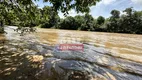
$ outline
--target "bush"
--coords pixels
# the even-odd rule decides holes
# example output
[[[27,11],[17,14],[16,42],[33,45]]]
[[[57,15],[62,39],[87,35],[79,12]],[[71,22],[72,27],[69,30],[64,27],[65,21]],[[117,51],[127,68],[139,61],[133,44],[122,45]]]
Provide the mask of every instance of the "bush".
[[[52,26],[48,23],[43,23],[43,25],[42,23],[40,27],[43,28],[51,28]]]
[[[4,28],[2,27],[0,27],[0,33],[4,33]]]

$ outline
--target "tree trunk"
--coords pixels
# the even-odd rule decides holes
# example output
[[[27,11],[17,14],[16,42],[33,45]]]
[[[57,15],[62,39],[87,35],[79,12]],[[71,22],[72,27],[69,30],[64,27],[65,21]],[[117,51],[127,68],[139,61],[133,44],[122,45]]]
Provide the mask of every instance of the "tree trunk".
[[[0,23],[0,33],[4,33],[4,20],[1,20]]]

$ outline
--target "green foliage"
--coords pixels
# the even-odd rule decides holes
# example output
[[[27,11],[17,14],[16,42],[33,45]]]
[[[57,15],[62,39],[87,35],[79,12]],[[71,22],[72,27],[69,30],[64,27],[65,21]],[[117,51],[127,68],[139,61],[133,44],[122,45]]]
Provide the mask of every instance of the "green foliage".
[[[141,34],[142,32],[142,11],[135,11],[131,8],[127,8],[123,11],[126,12],[126,15],[122,15],[120,18],[119,15],[120,13],[118,11],[114,10],[113,11],[112,17],[111,15],[108,25],[107,23],[107,31],[110,32],[114,32],[129,33],[134,33]]]
[[[89,12],[90,8],[89,7],[93,5],[96,5],[96,2],[98,2],[101,0],[44,0],[44,2],[49,2],[54,5],[52,6],[54,7],[45,7],[42,9],[38,9],[35,5],[32,0],[0,0],[0,13],[1,23],[4,24],[11,25],[15,25],[21,27],[32,27],[37,26],[41,24],[41,27],[49,28],[52,27],[58,28],[59,27],[59,23],[58,23],[60,20],[59,16],[57,15],[59,10],[64,13],[67,14],[69,10],[74,9],[78,12]],[[33,0],[36,1],[40,1],[38,0]],[[73,28],[71,29],[75,29],[77,28]],[[5,22],[6,23],[3,23],[1,22]]]
[[[116,10],[112,10],[111,13],[112,14],[111,18],[119,18],[120,16],[120,11]]]
[[[66,29],[77,30],[77,27],[75,19],[72,17],[70,16],[66,18],[60,23],[60,29]]]
[[[61,20],[60,24],[57,25],[61,26],[57,28],[64,29],[78,30],[93,31],[105,31],[110,32],[127,33],[132,33],[141,34],[142,32],[142,11],[135,11],[131,8],[125,8],[127,9],[123,11],[127,14],[123,15],[120,15],[120,11],[116,10],[112,10],[111,13],[112,17],[111,15],[110,18],[105,19],[104,17],[100,16],[96,19],[94,19],[91,15],[87,14],[86,14],[83,16],[77,15],[79,16],[72,17],[68,17],[62,20]]]
[[[0,3],[1,4],[0,7],[0,32],[4,32],[3,28],[5,24],[10,25],[15,25],[21,27],[32,27],[41,25],[42,28],[49,28],[68,29],[75,30],[94,31],[101,31],[114,32],[129,33],[133,33],[142,34],[142,11],[134,11],[132,7],[130,8],[126,8],[123,12],[127,13],[124,15],[120,15],[120,11],[116,10],[112,10],[110,14],[113,15],[106,19],[104,17],[100,16],[96,19],[95,19],[90,15],[88,13],[90,9],[88,8],[91,6],[97,4],[95,3],[101,1],[99,0],[44,0],[44,2],[50,1],[49,2],[53,5],[52,7],[46,6],[44,8],[40,9],[34,4],[32,0],[2,0]],[[82,16],[79,15],[74,17],[69,16],[64,19],[60,19],[59,15],[58,17],[58,12],[60,11],[66,14],[68,14],[69,9],[70,10],[73,9],[77,11],[77,13],[80,12],[84,13],[85,11],[86,13],[86,14]],[[39,0],[34,0],[37,1]]]
[[[4,28],[2,27],[0,27],[0,33],[4,33]]]
[[[86,13],[84,17],[85,21],[84,19],[85,23],[85,24],[81,29],[81,30],[85,30],[90,31],[94,29],[93,26],[94,19],[91,15],[87,14]]]
[[[49,1],[52,5],[53,4],[54,9],[57,10],[61,10],[64,14],[66,12],[67,14],[69,10],[74,9],[78,12],[89,12],[90,10],[90,8],[89,7],[93,5],[96,5],[96,2],[99,2],[101,0],[44,0],[45,2]]]
[[[4,33],[4,20],[2,16],[0,16],[0,33]]]
[[[78,15],[74,17],[76,22],[76,27],[79,27],[76,29],[81,30],[84,26],[85,28],[85,21],[84,16],[83,16]]]
[[[112,10],[111,13],[112,16],[110,18],[108,23],[107,24],[107,31],[110,32],[115,32],[119,31],[119,26],[120,28],[119,23],[119,21],[118,23],[120,16],[120,11],[116,10]]]
[[[104,24],[105,20],[105,18],[101,16],[100,15],[97,19],[97,24],[102,25],[100,24]]]
[[[53,7],[45,6],[47,7],[45,7],[41,10],[40,11],[41,15],[40,20],[41,18],[40,23],[41,21],[41,27],[44,28],[49,28],[57,26],[57,24],[60,20],[60,19],[57,12],[55,11]]]
[[[70,16],[65,18],[65,19],[60,22],[60,27],[58,28],[62,29],[66,29],[77,30],[81,30],[90,31],[94,30],[94,26],[93,28],[94,23],[94,19],[91,15],[87,14],[83,15],[85,16],[80,16],[80,15],[73,17]]]

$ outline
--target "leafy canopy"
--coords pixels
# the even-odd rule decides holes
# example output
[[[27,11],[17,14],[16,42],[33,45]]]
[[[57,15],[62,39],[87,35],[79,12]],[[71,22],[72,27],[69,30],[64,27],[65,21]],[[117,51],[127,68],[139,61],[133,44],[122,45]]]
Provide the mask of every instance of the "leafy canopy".
[[[63,12],[68,12],[69,10],[74,9],[78,12],[89,12],[90,9],[89,8],[90,6],[95,5],[97,5],[95,4],[101,0],[44,0],[44,2],[51,2],[49,3],[53,4],[54,9],[57,11],[57,10],[61,10]],[[7,6],[6,5],[8,4],[16,5],[18,7],[25,6],[26,7],[30,7],[33,3],[33,1],[31,0],[0,0],[0,3],[4,3],[5,5],[6,7],[9,7]],[[39,0],[33,0],[36,1],[41,1]]]
[[[74,9],[78,12],[89,12],[90,11],[89,7],[93,5],[96,5],[96,1],[97,2],[101,0],[43,0],[46,2],[50,2],[50,3],[54,5],[52,6],[56,9],[54,10],[61,10],[62,12],[66,12],[70,10],[70,9]]]

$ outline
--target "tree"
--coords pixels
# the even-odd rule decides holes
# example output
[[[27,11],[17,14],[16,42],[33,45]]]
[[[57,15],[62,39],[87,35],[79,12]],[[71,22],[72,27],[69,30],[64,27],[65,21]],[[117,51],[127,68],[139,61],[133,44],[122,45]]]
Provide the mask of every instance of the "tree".
[[[53,7],[45,6],[41,11],[41,15],[42,13],[41,18],[41,23],[42,23],[41,27],[44,28],[48,28],[55,27],[60,19],[57,12],[53,10],[55,9]]]
[[[123,32],[132,33],[142,33],[142,28],[141,30],[142,26],[141,23],[142,25],[142,17],[141,13],[142,15],[141,11],[136,11],[131,8],[127,8],[123,11],[126,12],[126,15],[123,15],[121,18],[121,27],[122,25],[121,30],[122,28]]]
[[[135,24],[132,30],[133,33],[142,34],[142,11],[134,11],[133,16],[134,20],[133,18],[133,23],[135,23]]]
[[[120,11],[116,10],[112,10],[111,13],[112,16],[110,17],[115,18],[119,18],[120,16]]]
[[[6,20],[8,21],[5,15],[10,12],[8,11],[10,10],[19,9],[17,10],[18,14],[17,17],[19,18],[18,21],[19,19],[19,24],[22,26],[29,26],[27,25],[31,26],[36,25],[34,24],[38,21],[33,20],[39,18],[40,15],[39,14],[37,18],[36,16],[38,15],[34,15],[37,13],[35,12],[34,12],[36,8],[35,9],[34,4],[32,0],[0,0],[0,10],[2,13],[2,15],[0,15],[1,19],[0,21],[1,21],[0,23],[4,24],[5,19]],[[44,2],[51,2],[49,3],[53,4],[53,10],[57,12],[57,11],[61,10],[63,12],[67,14],[69,10],[74,9],[78,12],[89,12],[90,8],[89,7],[96,4],[96,2],[101,1],[99,0],[44,0]],[[49,23],[53,22],[53,23],[57,22],[55,20],[56,18],[52,16],[56,15],[54,13],[51,17],[52,19]],[[26,22],[23,18],[24,15],[26,18]],[[34,0],[37,1],[39,0]],[[27,18],[28,16],[28,20]],[[53,25],[52,23],[51,25]]]
[[[63,29],[78,30],[76,29],[78,29],[75,21],[74,17],[68,16],[68,17],[64,19],[60,25],[60,28]]]
[[[112,10],[111,13],[112,16],[110,18],[108,23],[107,24],[107,31],[110,32],[119,32],[120,27],[119,29],[120,26],[119,26],[120,12],[121,11],[116,10]]]
[[[127,8],[122,12],[126,12],[127,14],[127,16],[131,17],[133,13],[133,9],[132,8],[134,7],[129,7],[131,8]]]
[[[94,30],[93,23],[94,23],[94,19],[91,15],[87,14],[86,13],[84,17],[85,21],[85,26],[82,27],[81,30],[89,31]]]
[[[100,15],[97,19],[97,24],[102,25],[100,24],[104,24],[105,20],[105,18],[101,16]]]
[[[75,19],[76,25],[78,28],[78,30],[81,30],[84,26],[85,28],[85,21],[84,16],[83,16],[78,15],[74,17]]]
[[[106,19],[102,16],[100,16],[96,19],[95,23],[94,28],[95,26],[95,31],[104,31],[103,27],[105,20]]]
[[[11,24],[12,20],[17,19],[15,20],[19,20],[20,26],[22,23],[22,26],[25,25],[26,22],[29,22],[29,21],[25,21],[25,20],[29,20],[29,18],[31,23],[32,21],[33,22],[34,19],[32,18],[36,17],[34,15],[34,11],[32,11],[33,9],[32,8],[34,4],[33,5],[32,1],[27,1],[29,2],[24,1],[20,0],[22,1],[18,0],[19,1],[11,0],[1,0],[0,4],[2,5],[0,5],[1,9],[0,7],[1,11],[1,15],[0,16],[3,17],[1,22],[3,23],[1,24],[6,24],[3,22],[9,23],[7,24]]]
[[[73,17],[69,16],[63,20],[61,21],[60,25],[60,29],[66,29],[75,30],[79,30],[92,31],[94,30],[94,19],[91,15],[87,14],[83,15],[85,16],[80,16],[80,15]]]
[[[140,11],[136,11],[132,9],[132,7],[128,8],[126,8],[123,12],[127,13],[125,14],[120,16],[120,12],[116,10],[112,10],[111,14],[113,15],[111,16],[108,23],[107,24],[107,30],[110,32],[114,32],[129,33],[134,33],[141,34],[142,32],[142,12]]]
[[[45,2],[49,1],[52,5],[53,3],[53,8],[54,6],[55,10],[61,10],[64,14],[66,11],[66,14],[69,10],[74,9],[78,12],[89,12],[90,10],[90,8],[89,7],[93,5],[96,5],[96,2],[99,2],[101,0],[44,0]]]

